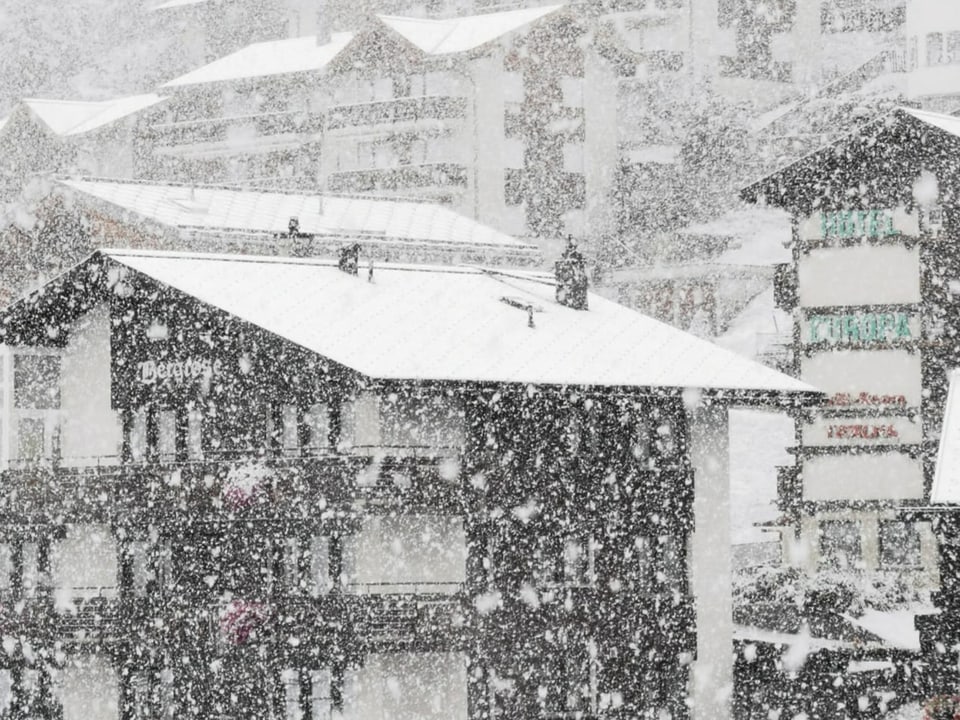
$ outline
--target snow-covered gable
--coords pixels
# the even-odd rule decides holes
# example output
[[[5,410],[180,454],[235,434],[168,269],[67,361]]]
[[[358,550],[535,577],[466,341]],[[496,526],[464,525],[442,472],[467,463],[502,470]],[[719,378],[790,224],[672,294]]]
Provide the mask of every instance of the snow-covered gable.
[[[87,133],[129,116],[165,100],[160,96],[152,93],[118,98],[105,101],[76,101],[41,99],[23,99],[22,104],[54,134],[62,137]]]
[[[518,30],[561,9],[564,5],[553,5],[544,7],[492,13],[464,17],[441,19],[431,19],[380,15],[378,19],[428,55],[445,55],[470,51]]]
[[[931,502],[935,504],[960,505],[960,371],[954,370],[950,375],[949,388],[945,408],[934,480],[931,491]]]
[[[210,83],[227,82],[261,77],[323,70],[353,39],[353,33],[334,33],[327,44],[318,44],[315,36],[309,36],[256,43],[167,82],[162,87],[171,88]]]
[[[832,195],[849,200],[851,191],[868,190],[873,186],[865,178],[876,180],[886,187],[889,195],[897,188],[902,192],[910,192],[910,177],[938,165],[952,166],[960,146],[960,118],[906,107],[899,107],[878,117],[854,131],[750,185],[740,193],[746,202],[765,202],[773,206],[808,212],[825,197]]]
[[[694,388],[741,391],[746,399],[754,390],[763,393],[816,393],[810,386],[595,295],[589,296],[590,310],[576,311],[556,303],[553,278],[536,273],[433,266],[377,265],[372,280],[343,273],[331,262],[305,259],[120,250],[102,250],[104,257],[373,379],[395,380],[512,383],[611,387]],[[30,312],[30,303],[16,303],[9,313]],[[528,307],[533,308],[533,327],[529,325]],[[40,291],[57,286],[55,281]]]
[[[343,197],[321,197],[315,195],[162,184],[99,180],[63,180],[62,185],[72,190],[154,222],[170,227],[214,231],[238,231],[273,234],[286,231],[291,217],[298,217],[300,232],[321,235],[363,235],[368,238],[507,249],[537,253],[537,248],[459,214],[440,204]]]

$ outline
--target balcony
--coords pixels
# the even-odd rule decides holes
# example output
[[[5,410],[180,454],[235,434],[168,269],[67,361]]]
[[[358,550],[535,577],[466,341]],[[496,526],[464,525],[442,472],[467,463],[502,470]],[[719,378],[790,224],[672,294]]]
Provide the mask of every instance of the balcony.
[[[350,594],[346,596],[348,620],[353,630],[371,650],[430,649],[448,649],[463,638],[463,630],[469,621],[462,593],[447,594],[440,588],[420,583],[393,587],[379,586],[373,594]],[[380,594],[380,590],[400,590],[400,593]]]
[[[268,139],[296,139],[303,140],[319,134],[323,128],[323,115],[303,112],[283,112],[221,118],[209,118],[153,125],[150,129],[160,155],[176,155],[191,151],[213,152],[221,148],[227,149],[233,146],[245,146],[257,141],[261,143]]]
[[[327,130],[336,130],[375,126],[384,124],[393,126],[425,120],[437,120],[462,119],[466,117],[467,103],[466,98],[445,96],[423,96],[356,104],[336,106],[330,109],[327,120]]]
[[[254,462],[229,458],[180,463],[154,461],[140,464],[102,464],[79,468],[34,466],[4,471],[0,488],[0,512],[12,518],[42,517],[54,508],[66,519],[109,519],[143,513],[174,517],[187,512],[193,517],[222,520],[239,517],[255,517],[269,520],[301,516],[308,507],[338,507],[346,513],[355,507],[398,507],[406,505],[448,509],[458,505],[459,484],[453,481],[459,471],[457,460],[444,453],[422,455],[373,457],[335,454],[258,460]]]
[[[327,182],[329,191],[335,193],[361,193],[377,191],[414,191],[430,189],[466,188],[468,181],[468,172],[464,165],[449,163],[427,163],[423,164],[330,173]]]

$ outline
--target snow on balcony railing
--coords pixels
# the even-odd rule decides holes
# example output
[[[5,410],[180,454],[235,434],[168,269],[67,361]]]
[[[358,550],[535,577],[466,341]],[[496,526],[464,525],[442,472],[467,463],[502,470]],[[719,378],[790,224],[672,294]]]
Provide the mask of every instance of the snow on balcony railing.
[[[348,583],[345,586],[348,593],[354,595],[442,595],[446,596],[455,595],[463,591],[463,584],[459,582],[418,582],[413,582]]]
[[[327,121],[327,130],[334,130],[366,125],[385,124],[394,124],[427,120],[461,119],[465,117],[467,105],[466,98],[453,96],[429,96],[405,97],[388,100],[340,105],[333,107],[329,110]]]

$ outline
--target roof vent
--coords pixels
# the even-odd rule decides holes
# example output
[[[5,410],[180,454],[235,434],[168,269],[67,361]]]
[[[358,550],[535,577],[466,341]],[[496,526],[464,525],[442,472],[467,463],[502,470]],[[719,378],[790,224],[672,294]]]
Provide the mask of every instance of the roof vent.
[[[588,310],[587,294],[588,282],[584,258],[578,250],[572,237],[568,237],[567,245],[561,258],[555,263],[556,299],[558,303],[576,310]]]
[[[358,275],[359,258],[360,244],[354,243],[340,248],[339,253],[338,266],[340,270],[346,273],[354,275]]]

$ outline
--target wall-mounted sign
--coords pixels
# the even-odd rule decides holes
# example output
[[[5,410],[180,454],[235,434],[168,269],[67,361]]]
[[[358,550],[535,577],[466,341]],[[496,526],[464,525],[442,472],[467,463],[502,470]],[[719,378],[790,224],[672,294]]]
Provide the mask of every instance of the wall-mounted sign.
[[[871,313],[867,311],[853,313],[821,314],[811,314],[803,322],[801,338],[804,343],[811,344],[825,342],[837,345],[844,344],[883,342],[908,342],[921,336],[920,317],[904,312]]]
[[[183,360],[148,360],[137,363],[137,378],[140,383],[150,385],[162,383],[175,384],[190,383],[203,378],[210,378],[221,373],[223,369],[223,361],[219,359],[213,360],[206,358],[188,358]]]
[[[857,501],[922,499],[924,490],[924,476],[921,460],[905,453],[890,449],[882,452],[821,455],[805,458],[802,472],[803,494],[804,500],[821,501]]]
[[[841,210],[815,213],[800,223],[800,234],[803,239],[814,240],[874,239],[894,238],[901,235],[919,237],[919,215],[915,212],[909,212],[904,208],[889,209]]]
[[[799,304],[804,307],[916,304],[921,301],[920,284],[920,256],[918,246],[908,248],[900,245],[861,246],[819,248],[801,256],[798,263],[798,288]]]
[[[888,406],[900,408],[920,406],[922,395],[921,357],[919,353],[912,353],[905,349],[888,349],[884,350],[827,350],[801,359],[800,378],[825,392],[835,406],[880,408]]]
[[[881,416],[877,417],[855,418],[818,417],[803,427],[803,444],[809,446],[881,445],[914,444],[922,443],[922,429],[921,424],[903,416]]]

